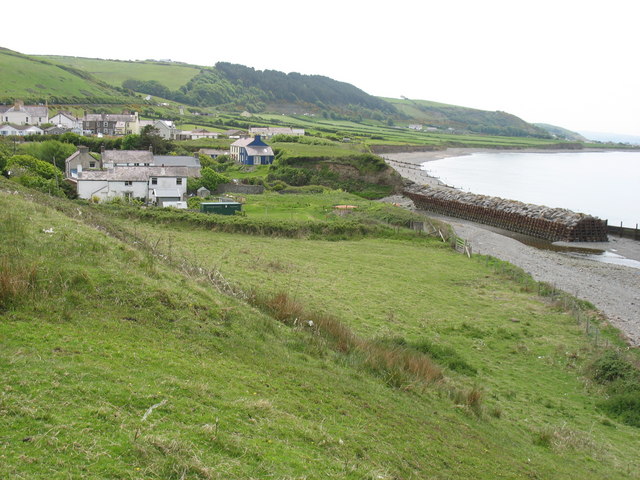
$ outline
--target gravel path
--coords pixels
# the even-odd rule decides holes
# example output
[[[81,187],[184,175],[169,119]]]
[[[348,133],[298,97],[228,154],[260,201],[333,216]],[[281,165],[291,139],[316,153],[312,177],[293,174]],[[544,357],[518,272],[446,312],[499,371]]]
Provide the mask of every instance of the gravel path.
[[[487,254],[509,262],[531,274],[534,279],[552,284],[560,289],[592,303],[605,315],[610,323],[622,331],[632,346],[640,346],[640,242],[610,237],[608,243],[563,244],[606,251],[605,257],[615,261],[620,255],[628,265],[621,265],[594,260],[584,256],[576,256],[532,247],[524,244],[495,228],[459,219],[423,212],[429,216],[445,221],[453,227],[457,235],[470,241],[474,253]],[[405,178],[420,184],[437,184],[438,180],[427,176],[419,167],[420,163],[441,158],[463,155],[479,151],[471,149],[450,149],[440,152],[389,154],[385,155],[387,162]],[[403,197],[393,197],[389,200],[413,209],[413,202]]]

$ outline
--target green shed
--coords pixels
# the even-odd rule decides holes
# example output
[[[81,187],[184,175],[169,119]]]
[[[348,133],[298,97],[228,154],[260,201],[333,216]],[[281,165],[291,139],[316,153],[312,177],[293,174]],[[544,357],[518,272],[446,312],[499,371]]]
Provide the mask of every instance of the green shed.
[[[233,215],[237,212],[240,212],[242,209],[242,203],[236,202],[228,201],[230,202],[204,202],[200,204],[200,212],[206,213],[210,213],[226,215]]]

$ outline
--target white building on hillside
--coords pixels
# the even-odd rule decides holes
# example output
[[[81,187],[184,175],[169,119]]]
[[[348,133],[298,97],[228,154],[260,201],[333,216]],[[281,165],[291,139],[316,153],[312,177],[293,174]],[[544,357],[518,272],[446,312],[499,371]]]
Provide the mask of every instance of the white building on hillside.
[[[89,199],[96,198],[100,201],[106,201],[117,197],[133,199],[140,199],[148,203],[153,203],[161,206],[166,202],[184,201],[186,197],[186,192],[188,172],[185,167],[115,167],[104,170],[78,171],[76,181],[78,198]]]
[[[56,126],[68,129],[78,129],[82,130],[83,124],[82,119],[79,119],[67,112],[59,112],[49,119],[49,123],[51,123]]]
[[[12,107],[0,105],[0,123],[8,123],[16,125],[40,125],[49,123],[48,112],[48,106],[25,106],[22,101],[17,100]]]
[[[40,127],[32,125],[0,125],[0,136],[19,136],[38,135],[42,135],[44,132]]]

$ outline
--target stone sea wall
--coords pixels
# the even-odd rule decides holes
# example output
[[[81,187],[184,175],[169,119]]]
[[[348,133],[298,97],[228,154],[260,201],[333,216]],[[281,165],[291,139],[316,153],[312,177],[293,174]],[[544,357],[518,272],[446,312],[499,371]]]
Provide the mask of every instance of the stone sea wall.
[[[474,194],[444,187],[419,187],[414,185],[406,189],[404,194],[412,199],[417,208],[431,211],[441,214],[461,218],[552,241],[607,242],[607,222],[598,218],[568,210],[524,203],[500,198]]]

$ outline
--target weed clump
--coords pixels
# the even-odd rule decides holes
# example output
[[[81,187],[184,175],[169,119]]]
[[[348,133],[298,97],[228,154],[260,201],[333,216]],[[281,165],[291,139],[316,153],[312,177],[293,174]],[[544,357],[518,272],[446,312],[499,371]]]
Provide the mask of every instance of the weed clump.
[[[609,397],[599,403],[599,407],[609,415],[628,425],[640,427],[640,372],[630,359],[617,350],[610,349],[606,351],[595,360],[589,368],[592,378],[598,383],[605,386]]]
[[[417,380],[429,383],[442,378],[442,369],[427,356],[411,348],[399,345],[391,346],[357,336],[354,332],[336,318],[328,315],[307,312],[303,305],[283,291],[270,295],[259,295],[255,293],[250,296],[250,301],[258,307],[262,308],[274,318],[288,325],[311,329],[315,333],[322,336],[333,349],[341,353],[350,355],[361,360],[368,369],[385,379],[388,384],[397,387],[403,387]]]

